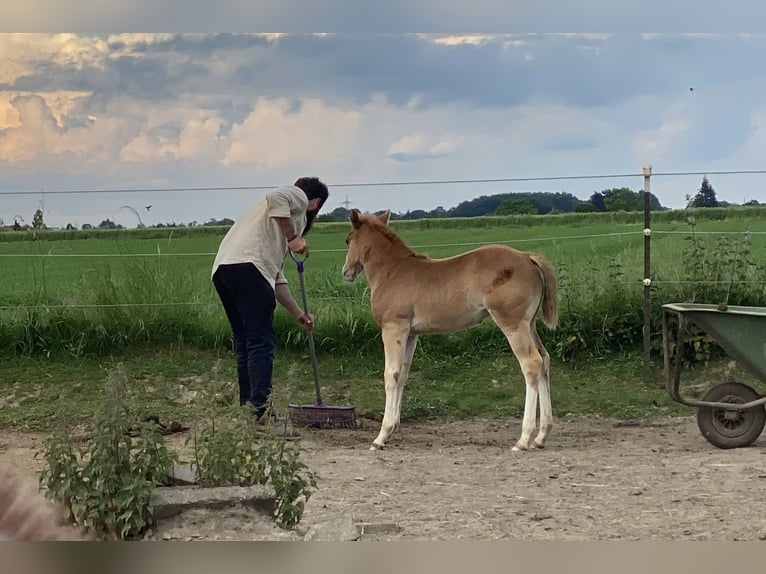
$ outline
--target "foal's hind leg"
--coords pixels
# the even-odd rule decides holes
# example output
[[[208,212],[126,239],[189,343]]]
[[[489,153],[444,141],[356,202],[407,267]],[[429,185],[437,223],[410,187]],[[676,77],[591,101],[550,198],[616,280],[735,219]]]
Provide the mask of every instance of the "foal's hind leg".
[[[539,382],[540,425],[538,434],[532,445],[533,448],[544,448],[546,438],[553,426],[553,417],[551,401],[550,382],[550,357],[538,335],[534,321],[531,324],[531,333],[535,342],[538,351],[542,359],[542,367]]]
[[[409,326],[392,325],[388,324],[383,326],[382,330],[385,358],[384,379],[386,399],[384,415],[380,431],[373,443],[370,450],[382,449],[392,433],[397,419],[397,399],[404,355],[404,345],[408,337]]]
[[[394,410],[394,431],[399,428],[400,423],[401,407],[404,387],[408,379],[411,366],[415,350],[417,345],[418,335],[410,334],[406,342],[403,353],[403,358],[401,370],[396,390]]]
[[[503,331],[518,361],[524,376],[526,392],[521,435],[518,441],[513,447],[512,451],[529,450],[532,433],[536,426],[537,403],[542,371],[544,366],[544,360],[540,353],[530,330],[530,324],[526,321],[513,325],[503,322],[502,317],[496,313],[491,313],[493,318]]]

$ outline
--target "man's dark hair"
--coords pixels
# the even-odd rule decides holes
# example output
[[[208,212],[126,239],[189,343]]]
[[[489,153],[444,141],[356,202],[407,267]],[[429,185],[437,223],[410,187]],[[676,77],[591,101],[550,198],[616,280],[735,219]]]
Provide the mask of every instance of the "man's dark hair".
[[[306,235],[312,226],[315,218],[329,196],[327,185],[316,177],[301,177],[293,184],[297,187],[303,190],[309,200],[320,198],[320,206],[315,211],[311,210],[307,211],[307,222],[302,235]]]

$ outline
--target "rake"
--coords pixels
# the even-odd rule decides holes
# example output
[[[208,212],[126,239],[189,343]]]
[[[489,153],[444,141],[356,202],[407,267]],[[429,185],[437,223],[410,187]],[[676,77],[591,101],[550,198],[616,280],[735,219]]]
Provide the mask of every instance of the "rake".
[[[316,397],[315,404],[309,405],[287,404],[291,420],[294,425],[299,426],[318,428],[356,428],[355,410],[353,406],[332,406],[324,405],[321,397],[317,361],[312,329],[308,329],[308,337]],[[299,277],[304,313],[309,314],[303,274],[304,268],[304,260],[297,259],[292,252],[288,251],[296,265]]]

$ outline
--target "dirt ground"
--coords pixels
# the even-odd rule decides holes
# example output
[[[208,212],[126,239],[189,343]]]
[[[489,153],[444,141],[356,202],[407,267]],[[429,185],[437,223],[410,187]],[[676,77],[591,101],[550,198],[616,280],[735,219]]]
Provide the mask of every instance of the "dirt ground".
[[[483,420],[404,423],[385,451],[368,451],[378,424],[363,419],[358,430],[302,431],[306,462],[319,476],[319,489],[310,500],[298,532],[285,532],[273,526],[268,520],[243,509],[195,512],[159,526],[152,539],[301,540],[308,527],[348,516],[358,522],[399,524],[400,530],[363,536],[365,540],[452,540],[463,539],[584,540],[619,539],[766,540],[766,516],[761,505],[766,495],[766,436],[745,449],[719,450],[703,440],[692,417],[658,419],[637,423],[592,418],[556,422],[546,450],[517,453],[509,451],[520,430],[520,420],[494,421]],[[0,463],[13,465],[32,475],[42,467],[33,454],[42,444],[42,435],[4,433],[0,433]],[[184,437],[175,435],[172,442],[180,444]]]

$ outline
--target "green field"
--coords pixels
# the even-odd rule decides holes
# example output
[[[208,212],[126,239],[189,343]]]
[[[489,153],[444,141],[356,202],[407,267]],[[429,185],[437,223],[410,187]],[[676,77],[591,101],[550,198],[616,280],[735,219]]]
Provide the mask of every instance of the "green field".
[[[0,260],[4,273],[0,288],[0,353],[5,365],[0,383],[11,395],[25,397],[15,409],[2,408],[0,424],[36,424],[50,416],[50,403],[29,411],[21,406],[46,391],[33,373],[46,373],[42,380],[75,397],[104,376],[104,369],[121,359],[131,362],[138,377],[150,366],[158,381],[175,381],[179,361],[191,375],[205,378],[213,360],[222,357],[227,380],[234,380],[229,328],[210,281],[210,267],[224,228],[181,228],[77,232],[7,233],[0,236]],[[449,256],[486,242],[498,242],[545,254],[559,270],[560,329],[540,332],[569,391],[554,391],[568,412],[638,416],[653,412],[658,403],[673,408],[658,389],[639,386],[642,315],[643,242],[641,214],[621,213],[392,222],[392,226],[410,246],[433,257]],[[766,237],[762,209],[701,210],[695,214],[697,241],[692,245],[687,214],[675,212],[654,214],[652,245],[653,348],[655,361],[659,358],[659,306],[672,300],[766,305]],[[305,266],[309,305],[318,317],[316,334],[321,366],[332,397],[377,411],[382,408],[381,384],[382,352],[378,329],[371,317],[364,277],[351,286],[340,279],[348,224],[319,224],[307,238],[313,251]],[[405,410],[408,415],[518,415],[523,389],[515,362],[502,335],[489,321],[467,332],[423,338],[416,357],[413,391],[406,394]],[[276,319],[280,346],[276,379],[303,381],[298,387],[280,386],[282,402],[297,396],[312,402],[305,334],[280,308]],[[288,259],[285,270],[298,299],[298,281],[294,265]],[[63,382],[61,372],[70,372],[65,378],[92,382],[79,390]],[[614,362],[621,362],[620,376],[610,376]],[[513,388],[496,381],[513,377]],[[756,232],[749,240],[743,232]]]

